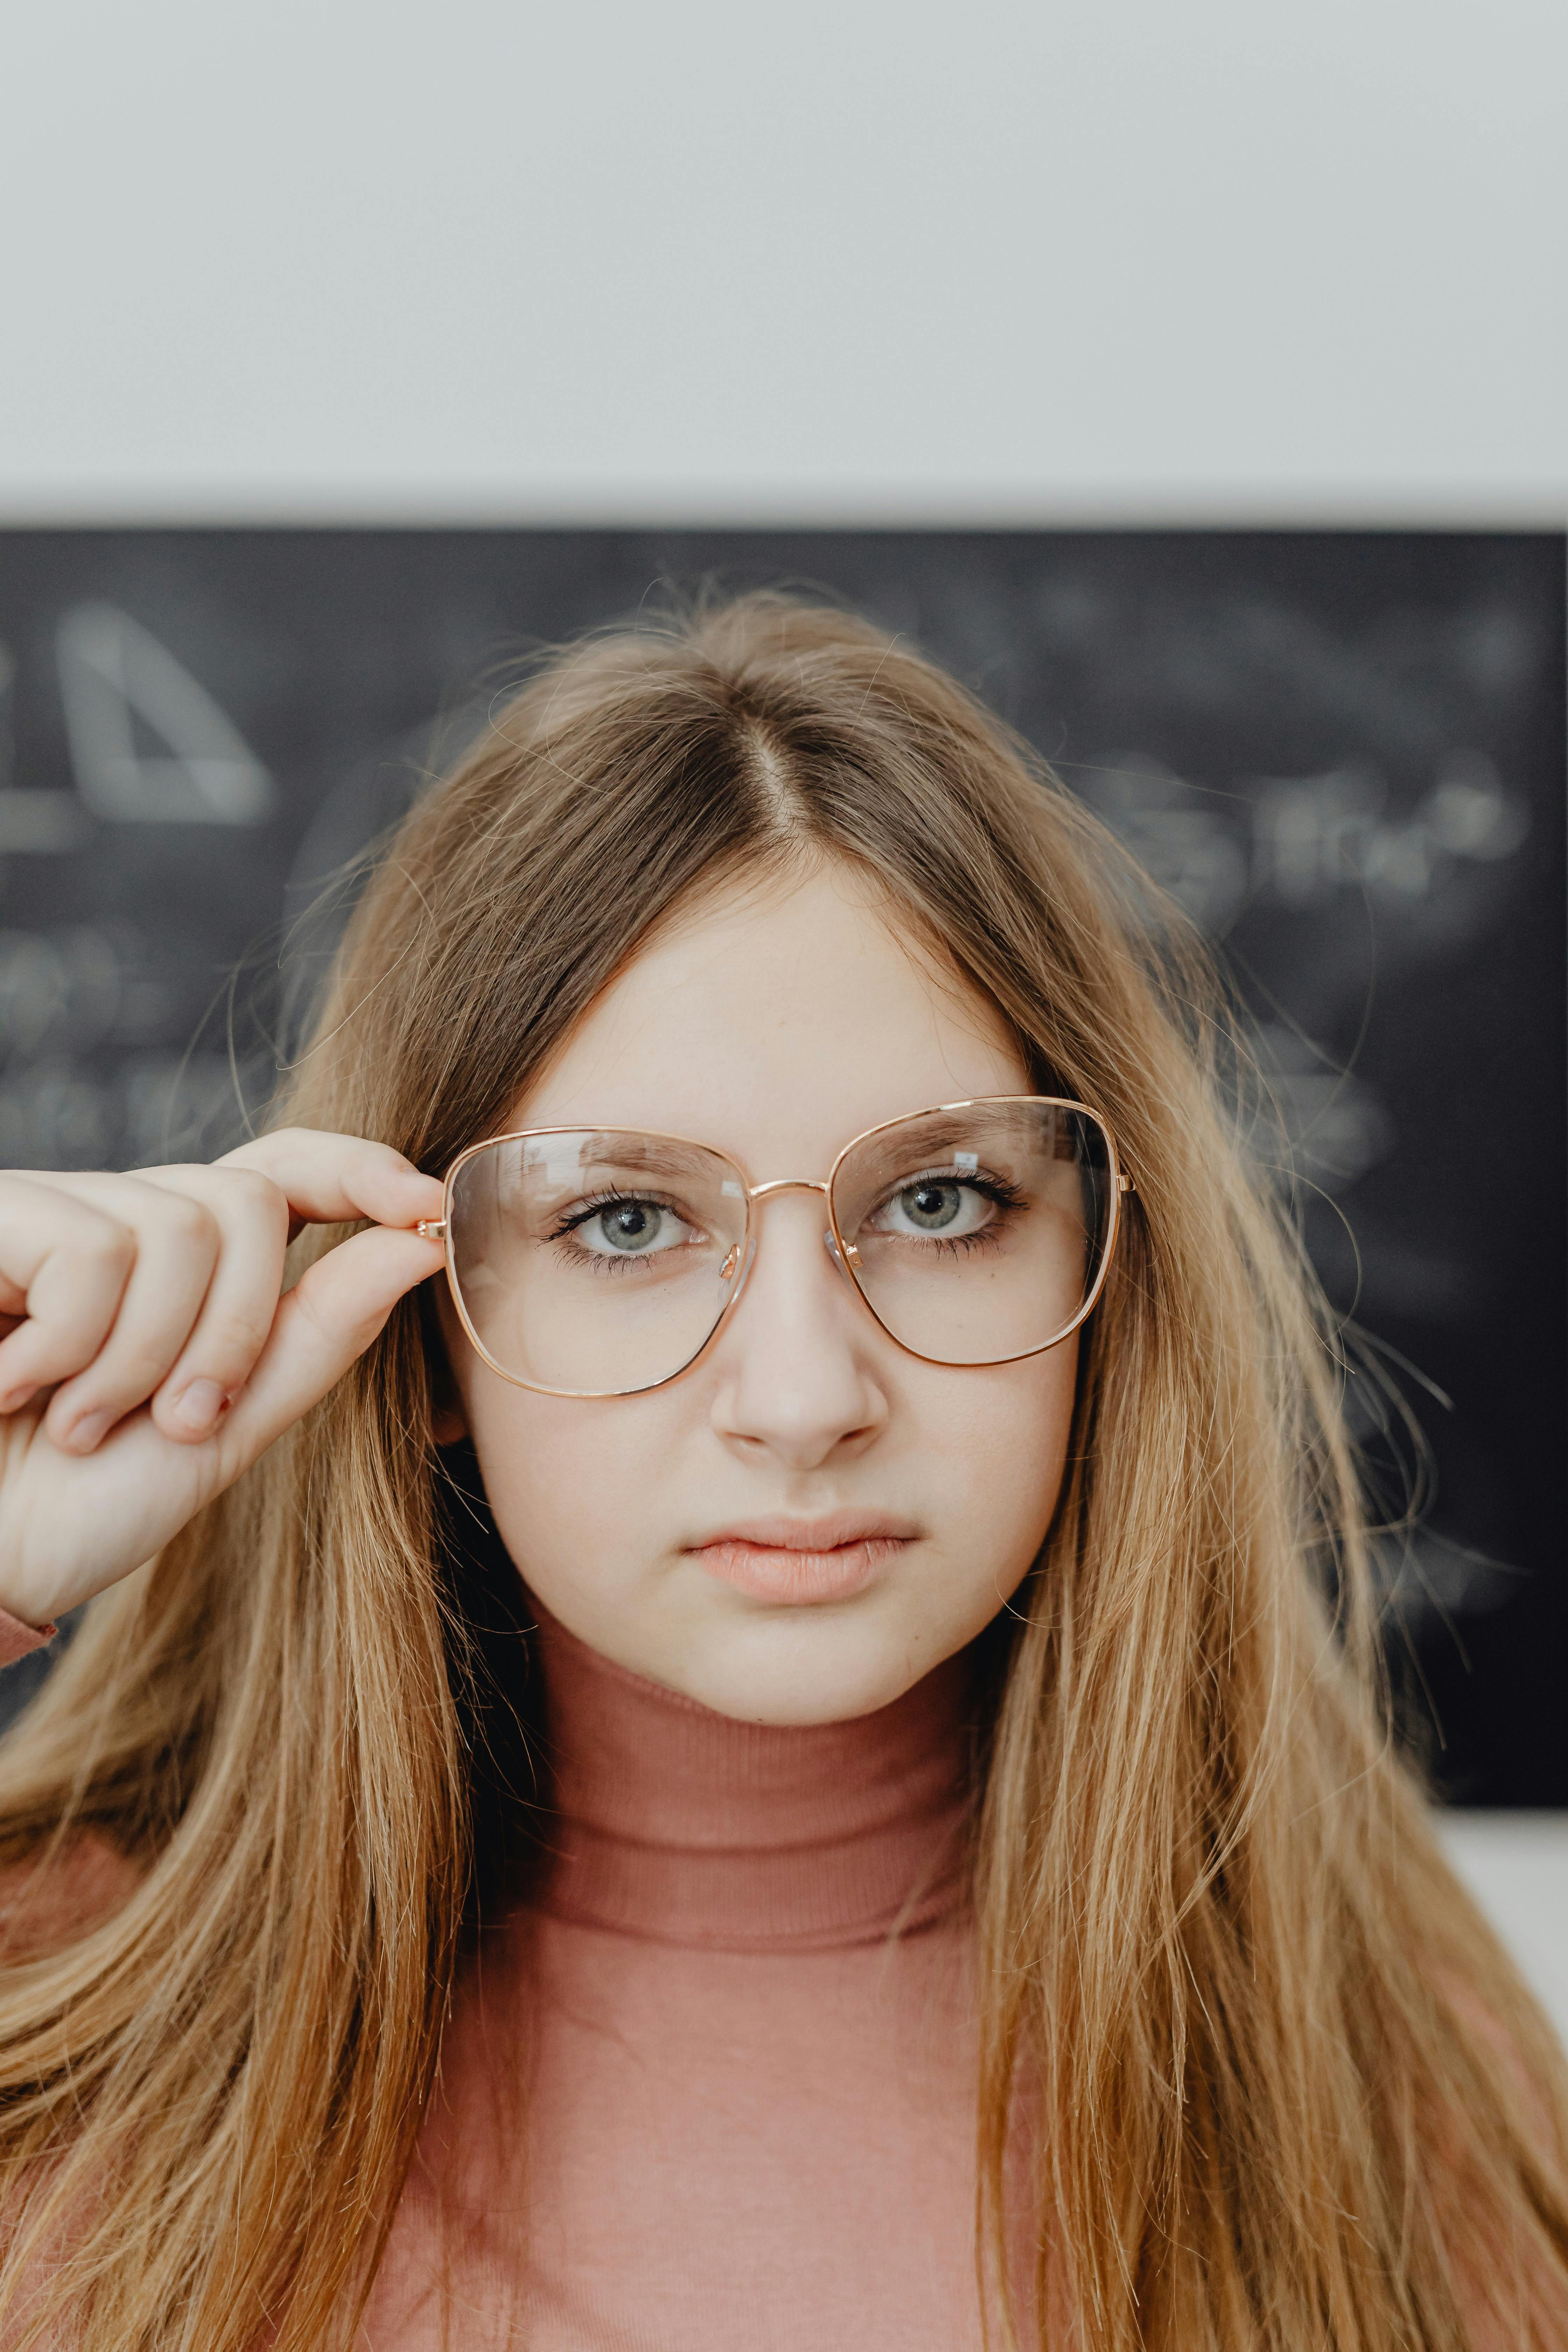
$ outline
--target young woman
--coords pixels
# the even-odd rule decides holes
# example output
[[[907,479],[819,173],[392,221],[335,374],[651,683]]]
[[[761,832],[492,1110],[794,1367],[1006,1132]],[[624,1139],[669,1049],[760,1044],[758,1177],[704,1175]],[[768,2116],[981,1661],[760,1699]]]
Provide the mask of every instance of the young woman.
[[[275,1129],[214,1166],[0,1178],[0,1592],[13,1655],[84,1599],[94,1605],[0,1757],[6,1923],[0,1998],[0,2344],[200,2351],[868,2346],[1474,2352],[1568,2345],[1568,2092],[1547,2027],[1441,1857],[1378,1703],[1365,1535],[1337,1404],[1344,1365],[1271,1192],[1233,1133],[1224,1024],[1195,947],[1021,743],[913,653],[839,615],[766,596],[581,646],[548,665],[400,831],[369,885]]]

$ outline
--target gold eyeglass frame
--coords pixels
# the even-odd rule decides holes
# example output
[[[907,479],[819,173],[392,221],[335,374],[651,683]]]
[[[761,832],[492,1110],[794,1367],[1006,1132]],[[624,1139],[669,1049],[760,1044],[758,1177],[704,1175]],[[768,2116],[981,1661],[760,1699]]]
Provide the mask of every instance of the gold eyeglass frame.
[[[535,1393],[590,1401],[649,1393],[690,1371],[712,1348],[739,1307],[755,1255],[754,1204],[775,1193],[798,1189],[823,1194],[829,1221],[826,1244],[851,1291],[891,1343],[917,1360],[963,1370],[1023,1360],[1060,1345],[1082,1326],[1101,1295],[1119,1235],[1122,1198],[1136,1190],[1120,1166],[1113,1133],[1102,1114],[1072,1098],[1027,1095],[1000,1095],[935,1105],[878,1123],[849,1139],[837,1155],[825,1180],[774,1179],[752,1185],[746,1170],[728,1152],[691,1138],[660,1134],[658,1139],[709,1153],[732,1169],[742,1186],[745,1221],[742,1235],[727,1255],[721,1279],[729,1279],[738,1255],[741,1275],[702,1344],[673,1373],[622,1391],[562,1389],[525,1379],[500,1364],[479,1339],[464,1302],[455,1264],[452,1226],[455,1182],[469,1161],[498,1146],[561,1134],[593,1134],[609,1137],[653,1134],[651,1129],[576,1123],[514,1130],[482,1139],[458,1154],[446,1172],[442,1218],[420,1221],[416,1229],[424,1239],[444,1243],[447,1287],[462,1328],[482,1361],[502,1380]],[[839,1230],[832,1190],[844,1161],[863,1144],[894,1128],[938,1115],[1008,1105],[1028,1105],[1072,1111],[1092,1120],[1106,1140],[1109,1185],[1108,1226],[1094,1282],[1081,1306],[1067,1325],[1041,1345],[972,1366],[921,1353],[899,1338],[887,1325],[860,1285],[858,1253]]]

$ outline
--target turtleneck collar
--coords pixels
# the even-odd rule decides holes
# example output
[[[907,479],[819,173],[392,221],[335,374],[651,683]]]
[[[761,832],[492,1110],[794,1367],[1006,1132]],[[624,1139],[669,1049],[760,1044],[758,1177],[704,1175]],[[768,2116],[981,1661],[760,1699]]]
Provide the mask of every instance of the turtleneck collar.
[[[550,1790],[538,1828],[543,1856],[531,1903],[559,1919],[663,1943],[731,1951],[789,1952],[853,1946],[929,1925],[955,1907],[962,1895],[972,1670],[967,1652],[944,1663],[889,1706],[848,1722],[784,1728],[736,1721],[633,1674],[590,1649],[534,1602]]]

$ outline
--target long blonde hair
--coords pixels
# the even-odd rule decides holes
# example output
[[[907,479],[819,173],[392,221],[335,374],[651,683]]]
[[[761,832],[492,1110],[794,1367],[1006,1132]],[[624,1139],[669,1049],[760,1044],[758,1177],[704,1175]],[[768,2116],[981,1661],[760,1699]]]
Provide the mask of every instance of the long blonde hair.
[[[432,1172],[498,1123],[540,1063],[655,929],[701,887],[805,855],[852,860],[1006,1017],[1038,1077],[1102,1110],[1135,1177],[1138,1197],[1085,1344],[1068,1486],[1010,1637],[975,1808],[974,1895],[982,1994],[977,2260],[997,2327],[1039,2342],[1046,2310],[1068,2311],[1102,2352],[1561,2346],[1568,2330],[1568,2084],[1543,2019],[1447,1866],[1386,1727],[1363,1517],[1338,1409],[1344,1364],[1277,1198],[1238,1143],[1224,1003],[1196,942],[1152,903],[1113,845],[1018,740],[914,652],[835,612],[765,594],[593,638],[546,662],[400,829],[368,884],[279,1119],[383,1138]],[[390,2226],[431,2085],[459,1946],[494,1833],[476,1749],[494,1640],[455,1570],[431,1424],[439,1367],[417,1301],[409,1301],[328,1399],[134,1579],[101,1598],[0,1757],[0,1857],[20,1862],[90,1826],[134,1858],[142,1874],[115,1913],[0,1974],[0,2184],[19,2343],[64,2313],[88,2352],[243,2352],[268,2325],[279,2352],[349,2342]],[[1024,2115],[1033,2118],[1036,2279],[1008,2282],[1002,2177]]]

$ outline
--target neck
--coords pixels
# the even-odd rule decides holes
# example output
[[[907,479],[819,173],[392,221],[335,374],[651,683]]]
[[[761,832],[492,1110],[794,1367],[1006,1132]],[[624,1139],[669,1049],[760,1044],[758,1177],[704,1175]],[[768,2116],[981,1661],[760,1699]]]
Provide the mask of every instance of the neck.
[[[848,1722],[786,1728],[736,1721],[634,1675],[592,1650],[535,1603],[550,1807],[540,1825],[545,1859],[532,1901],[550,1915],[612,1933],[712,1949],[776,1951],[835,1948],[930,1926],[962,1899],[973,1677],[968,1651],[943,1663],[889,1706]]]

